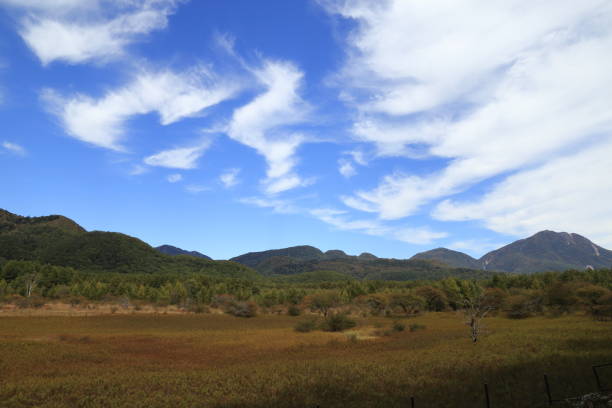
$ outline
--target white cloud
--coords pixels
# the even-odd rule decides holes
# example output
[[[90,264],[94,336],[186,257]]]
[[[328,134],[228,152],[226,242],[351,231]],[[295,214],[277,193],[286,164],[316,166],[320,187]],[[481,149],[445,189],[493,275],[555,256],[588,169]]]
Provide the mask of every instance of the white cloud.
[[[207,191],[211,191],[210,187],[204,186],[203,185],[191,184],[192,185],[187,185],[185,188],[186,191],[193,194],[198,194]]]
[[[175,183],[181,181],[183,178],[184,177],[180,174],[171,174],[166,177],[166,180],[171,183]]]
[[[338,170],[342,176],[346,177],[344,178],[349,178],[357,174],[357,172],[355,168],[351,162],[345,159],[340,159],[338,162],[339,167]]]
[[[219,178],[221,182],[225,188],[230,188],[238,184],[240,181],[238,178],[238,174],[240,173],[240,169],[236,168],[232,168],[234,169],[229,169],[222,173]]]
[[[293,65],[287,62],[271,61],[264,61],[263,68],[252,71],[258,82],[266,88],[265,92],[259,95],[248,104],[236,110],[227,129],[227,134],[233,139],[254,149],[266,159],[268,166],[266,179],[264,185],[267,193],[273,194],[306,184],[293,170],[297,162],[295,155],[298,148],[306,139],[302,134],[293,131],[288,127],[303,122],[306,118],[309,108],[305,102],[299,97],[298,91],[302,83],[303,73]]]
[[[489,192],[482,197],[461,202],[446,200],[436,207],[434,214],[437,219],[458,221],[481,220],[490,229],[498,232],[519,236],[529,235],[545,229],[577,233],[587,236],[603,246],[612,247],[612,221],[610,217],[610,203],[612,203],[612,160],[612,139],[602,143],[597,143],[585,149],[559,157],[532,169],[521,171],[500,182]]]
[[[6,141],[3,141],[1,145],[3,148],[13,154],[15,154],[21,156],[25,156],[26,154],[26,150],[21,146],[15,143]]]
[[[346,101],[359,112],[353,130],[356,140],[375,143],[379,156],[406,156],[414,160],[424,157],[441,159],[437,170],[424,175],[398,171],[385,176],[376,188],[344,197],[344,203],[359,210],[375,212],[383,219],[396,219],[415,214],[422,206],[467,190],[480,182],[556,162],[558,156],[569,160],[583,147],[592,143],[607,143],[612,134],[612,113],[609,96],[612,92],[612,3],[600,0],[541,2],[518,0],[499,2],[472,0],[466,2],[391,0],[385,3],[361,0],[335,1],[321,1],[330,11],[355,20],[359,27],[348,40],[350,58],[337,80],[343,89]],[[501,209],[497,216],[512,218],[519,230],[520,213],[507,208],[507,215]],[[544,216],[549,225],[537,224],[547,228],[564,223],[563,215],[554,212],[559,219]],[[550,180],[539,180],[551,188],[566,181],[551,176]],[[500,231],[512,230],[487,220],[487,226]],[[598,216],[585,216],[596,230]],[[509,201],[518,193],[508,188],[505,192]],[[571,231],[585,225],[575,220]],[[525,223],[535,225],[526,214]],[[451,208],[438,213],[450,214]],[[520,191],[519,183],[511,185]]]
[[[130,175],[135,176],[145,174],[149,169],[148,167],[138,164],[134,164],[128,173]]]
[[[294,214],[302,212],[302,210],[298,209],[290,200],[286,200],[266,197],[248,197],[238,200],[242,203],[251,205],[256,206],[262,208],[271,208],[274,212],[282,214]]]
[[[43,93],[43,98],[47,103],[51,111],[59,117],[67,133],[75,138],[94,145],[115,150],[125,150],[121,143],[126,132],[125,123],[131,116],[157,112],[162,125],[168,125],[184,118],[197,115],[207,108],[215,105],[233,96],[238,90],[236,82],[231,83],[229,78],[222,80],[205,67],[198,67],[190,71],[178,73],[167,70],[156,72],[143,72],[135,77],[131,82],[118,89],[107,92],[103,97],[96,99],[79,94],[66,98],[49,89]]]
[[[388,225],[376,219],[364,220],[350,220],[347,212],[339,210],[327,208],[319,208],[309,209],[301,207],[295,204],[293,200],[264,197],[248,197],[240,200],[242,203],[263,208],[270,208],[275,212],[281,214],[298,214],[313,217],[339,230],[350,231],[375,236],[383,237],[408,243],[417,244],[428,244],[436,240],[447,236],[446,232],[441,232],[433,231],[426,227],[401,227]]]
[[[144,0],[124,1],[94,0],[76,1],[72,0],[48,1],[30,1],[0,0],[0,4],[5,4],[18,8],[26,14],[22,19],[19,33],[27,45],[38,57],[44,66],[56,60],[74,64],[95,61],[106,61],[124,55],[127,46],[153,31],[166,28],[169,15],[174,13],[178,0]]]
[[[25,8],[32,11],[43,11],[48,13],[61,14],[73,11],[76,9],[91,9],[99,7],[99,0],[52,0],[54,1],[46,0],[0,0],[0,5],[3,5],[15,7]]]
[[[332,209],[321,208],[312,210],[309,213],[316,218],[340,230],[355,231],[370,235],[384,237],[391,239],[413,244],[428,244],[438,239],[446,237],[447,233],[433,231],[425,227],[399,227],[386,225],[376,219],[366,220],[353,220],[347,219],[346,212]]]
[[[204,152],[210,145],[210,141],[204,141],[190,147],[183,147],[165,150],[145,158],[144,163],[151,166],[155,166],[188,170],[189,169],[193,169],[197,167],[197,160],[201,157]]]
[[[487,240],[466,239],[452,242],[445,246],[451,249],[458,251],[464,251],[469,253],[478,258],[490,251],[501,247],[506,244],[499,243],[495,243]]]

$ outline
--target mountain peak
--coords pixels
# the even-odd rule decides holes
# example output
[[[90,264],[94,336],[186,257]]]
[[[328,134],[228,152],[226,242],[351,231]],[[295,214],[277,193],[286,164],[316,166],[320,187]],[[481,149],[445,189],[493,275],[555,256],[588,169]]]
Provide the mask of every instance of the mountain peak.
[[[584,269],[589,265],[593,267],[609,267],[612,263],[612,252],[596,245],[588,239],[578,233],[559,232],[543,230],[527,238],[516,241],[497,250],[489,252],[480,259],[484,269],[524,273],[530,273],[538,271],[576,269]]]

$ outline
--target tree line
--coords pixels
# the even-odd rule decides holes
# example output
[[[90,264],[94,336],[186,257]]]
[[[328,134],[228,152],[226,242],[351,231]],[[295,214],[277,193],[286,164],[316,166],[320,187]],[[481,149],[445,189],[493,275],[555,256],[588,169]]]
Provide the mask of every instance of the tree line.
[[[326,315],[332,311],[342,309],[370,315],[411,316],[427,311],[465,310],[475,299],[493,313],[502,314],[511,318],[524,318],[544,313],[561,314],[581,310],[600,320],[612,320],[612,269],[537,273],[529,275],[497,274],[488,279],[472,280],[449,277],[443,279],[402,282],[370,280],[353,280],[293,282],[282,279],[250,279],[215,277],[196,273],[147,273],[83,272],[73,268],[46,264],[35,261],[0,260],[0,301],[26,307],[36,307],[52,301],[60,301],[75,304],[90,302],[149,304],[157,306],[175,306],[193,311],[202,311],[209,307],[217,307],[237,315],[253,315],[256,311],[299,314],[306,309]]]

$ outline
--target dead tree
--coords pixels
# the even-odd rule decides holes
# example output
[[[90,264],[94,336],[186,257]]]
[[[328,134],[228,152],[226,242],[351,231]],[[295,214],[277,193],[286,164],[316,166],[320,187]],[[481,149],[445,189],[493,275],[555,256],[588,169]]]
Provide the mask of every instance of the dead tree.
[[[24,279],[25,288],[26,296],[27,298],[31,297],[32,293],[38,284],[39,282],[39,277],[37,273],[31,273],[27,275],[26,275]]]
[[[468,325],[470,329],[470,336],[474,344],[477,342],[484,329],[484,325],[482,321],[494,308],[488,304],[486,297],[482,291],[478,291],[478,292],[464,298],[464,313],[466,317],[466,325]]]

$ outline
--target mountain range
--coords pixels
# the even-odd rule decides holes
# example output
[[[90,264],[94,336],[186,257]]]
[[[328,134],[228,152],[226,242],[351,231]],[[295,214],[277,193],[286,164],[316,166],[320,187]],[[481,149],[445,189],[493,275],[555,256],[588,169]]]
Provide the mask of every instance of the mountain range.
[[[528,273],[557,270],[595,268],[608,268],[612,266],[612,252],[593,243],[584,237],[573,233],[543,231],[490,252],[478,259],[457,251],[441,248],[419,253],[408,259],[379,258],[369,252],[354,256],[337,249],[324,252],[317,248],[305,245],[243,254],[226,261],[214,261],[198,251],[187,251],[171,245],[164,245],[154,248],[139,239],[115,232],[87,231],[69,218],[59,215],[36,217],[23,217],[0,209],[0,263],[4,260],[34,260],[45,263],[72,267],[87,272],[105,271],[124,273],[184,272],[217,276],[256,279],[263,276],[280,278],[291,281],[359,279],[398,280],[437,279],[452,276],[470,279],[485,278],[497,272]]]
[[[443,248],[439,248],[416,254],[410,259],[435,260],[451,266],[495,271],[519,273],[531,273],[543,271],[555,271],[571,269],[600,268],[612,268],[612,252],[595,244],[588,239],[576,233],[558,232],[546,230],[537,233],[529,238],[519,240],[488,253],[478,260],[464,253]]]

